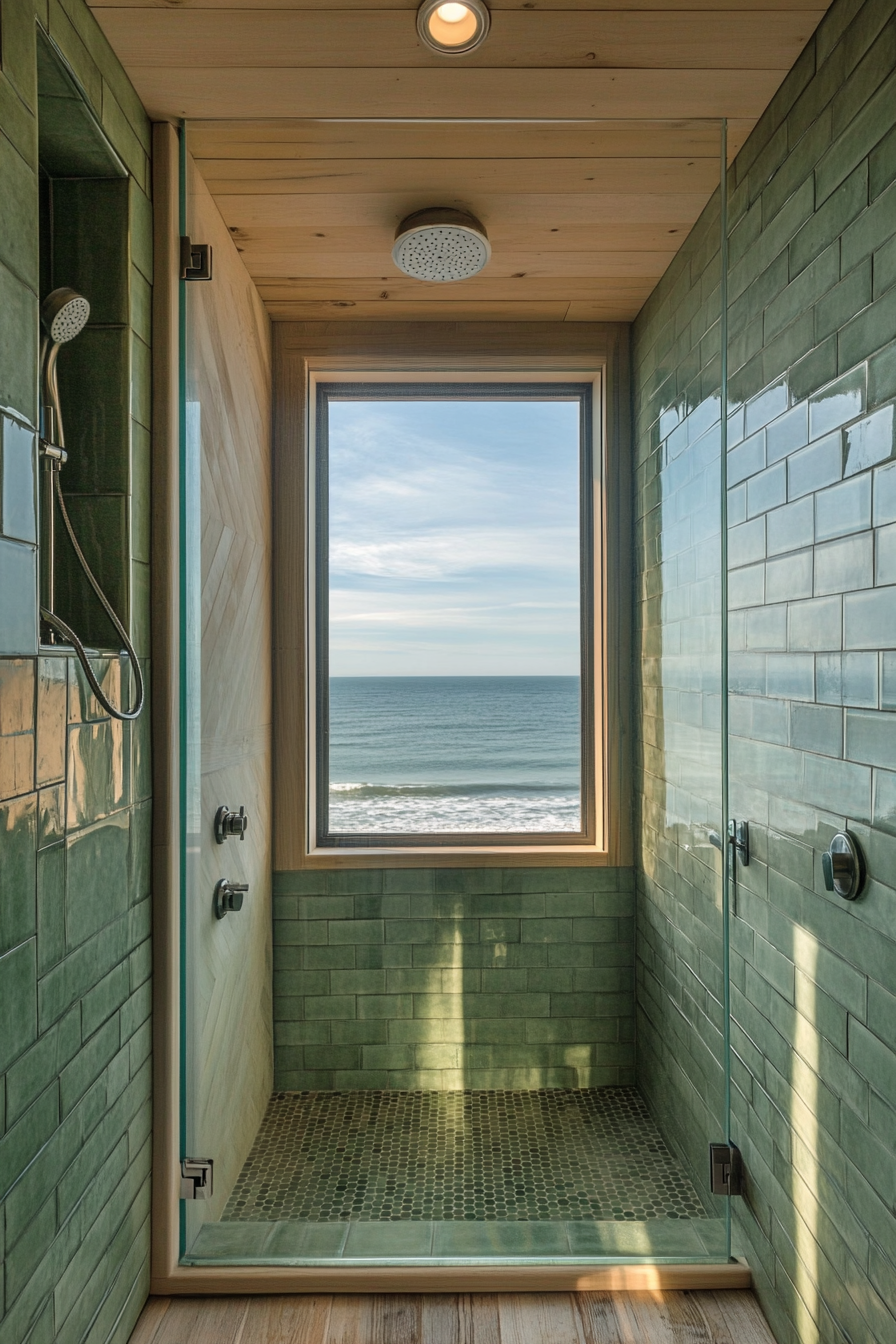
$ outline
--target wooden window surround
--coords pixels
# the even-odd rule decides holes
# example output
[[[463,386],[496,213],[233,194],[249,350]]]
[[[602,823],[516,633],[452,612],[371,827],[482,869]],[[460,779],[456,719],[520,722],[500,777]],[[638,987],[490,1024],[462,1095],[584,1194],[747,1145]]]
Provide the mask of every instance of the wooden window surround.
[[[273,788],[275,869],[449,866],[614,866],[630,863],[628,733],[630,561],[627,356],[628,328],[609,324],[341,323],[337,325],[280,323],[275,326],[274,558],[275,624],[274,784]],[[459,844],[417,843],[343,848],[315,844],[314,805],[315,772],[313,538],[308,524],[315,441],[315,390],[318,382],[397,382],[589,382],[593,388],[593,513],[594,535],[593,686],[594,761],[591,822],[584,838],[527,844],[525,840],[478,843],[473,833]]]

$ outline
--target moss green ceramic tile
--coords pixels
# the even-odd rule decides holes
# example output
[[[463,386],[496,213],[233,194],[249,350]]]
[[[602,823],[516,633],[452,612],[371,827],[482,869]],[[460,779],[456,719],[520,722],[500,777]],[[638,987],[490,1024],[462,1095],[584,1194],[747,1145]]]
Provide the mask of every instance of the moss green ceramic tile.
[[[84,295],[91,305],[90,324],[103,327],[126,324],[129,319],[128,212],[128,185],[126,179],[111,179],[61,178],[53,182],[53,205],[54,217],[53,252],[54,276],[58,283],[65,283]]]
[[[101,722],[73,725],[68,732],[67,799],[67,829],[71,832],[109,815],[124,806],[128,802],[129,772],[125,749],[125,732],[122,722],[108,719]]]
[[[0,953],[10,949],[33,935],[36,928],[36,879],[37,801],[35,793],[6,803],[0,809],[0,833],[4,838],[0,850]]]
[[[3,582],[0,586],[0,656],[33,656],[37,651],[37,576],[36,553],[33,548],[16,542],[0,539],[0,566],[3,572]]]
[[[127,495],[69,495],[67,503],[73,528],[89,564],[113,608],[126,625],[129,605],[127,513]],[[63,532],[57,543],[57,605],[86,644],[102,651],[117,649],[121,641],[83,574],[67,537]],[[137,643],[137,653],[145,651]]]
[[[39,785],[63,779],[65,772],[68,683],[68,665],[65,657],[48,657],[38,660],[36,712],[36,780]]]
[[[816,541],[825,541],[835,537],[857,532],[871,525],[871,479],[868,473],[816,493],[816,516],[815,527]]]
[[[152,407],[151,354],[149,345],[136,334],[132,332],[131,343],[131,387],[130,404],[131,414],[135,421],[148,430],[151,426]]]
[[[96,933],[126,911],[129,903],[128,872],[128,851],[129,833],[128,816],[124,814],[81,831],[67,841],[66,899],[65,904],[67,945],[72,948]]]
[[[133,176],[137,184],[145,191],[149,191],[149,165],[148,154],[135,130],[112,91],[108,83],[104,80],[102,94],[102,126],[128,170]]]
[[[349,1232],[342,1254],[345,1259],[408,1258],[429,1257],[432,1251],[433,1224],[424,1222],[394,1224],[379,1222],[354,1222],[349,1225]]]
[[[58,363],[59,391],[63,412],[68,459],[62,475],[63,491],[76,496],[83,493],[124,494],[129,490],[129,425],[130,405],[129,370],[130,356],[128,332],[124,326],[88,326],[78,338],[62,348]]]
[[[344,1223],[310,1223],[280,1222],[272,1230],[264,1248],[266,1257],[273,1259],[321,1259],[334,1258],[342,1255],[350,1224]]]
[[[849,476],[887,460],[896,453],[896,410],[892,404],[880,408],[868,417],[848,427],[844,432],[844,475]]]
[[[16,1011],[9,1016],[7,1027],[0,1040],[0,1068],[5,1069],[31,1045],[37,1034],[37,988],[36,943],[33,937],[0,956],[0,998],[4,1004],[16,1004]],[[7,1169],[14,1173],[15,1166]]]
[[[818,255],[838,237],[866,206],[868,197],[868,174],[867,161],[863,161],[837,188],[794,236],[790,245],[790,263],[792,275],[801,271]]]
[[[437,1257],[460,1257],[565,1256],[569,1254],[569,1245],[565,1223],[472,1223],[436,1223],[433,1244],[433,1254]]]
[[[42,789],[38,792],[38,850],[56,844],[65,838],[65,789],[63,783]]]
[[[4,135],[0,141],[0,174],[4,182],[0,212],[0,260],[18,279],[32,290],[36,290],[38,281],[37,233],[37,191],[33,169]]]
[[[860,313],[840,331],[838,339],[840,367],[847,368],[872,355],[891,341],[896,319],[896,287],[886,292]]]
[[[281,1229],[279,1224],[267,1222],[220,1222],[214,1223],[206,1222],[202,1226],[189,1248],[189,1259],[194,1262],[212,1263],[219,1261],[229,1264],[245,1259],[258,1260],[267,1251],[272,1235]]]
[[[0,659],[0,734],[4,735],[25,733],[31,731],[34,725],[34,661],[22,659]]]

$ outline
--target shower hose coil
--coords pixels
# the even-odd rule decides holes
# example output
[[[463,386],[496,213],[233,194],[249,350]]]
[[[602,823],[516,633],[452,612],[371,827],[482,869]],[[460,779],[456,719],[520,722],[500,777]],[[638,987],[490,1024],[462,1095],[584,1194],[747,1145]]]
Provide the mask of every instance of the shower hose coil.
[[[113,717],[120,720],[132,720],[138,717],[143,708],[145,692],[143,676],[138,657],[123,625],[105,595],[90,567],[78,541],[68,514],[61,488],[58,470],[53,470],[55,496],[70,541],[80,564],[96,596],[124,645],[136,682],[136,694],[134,706],[128,710],[116,708],[104,693],[93,670],[87,653],[80,639],[67,623],[53,612],[41,606],[41,616],[48,625],[72,645],[79,660],[95,697],[103,708]]]

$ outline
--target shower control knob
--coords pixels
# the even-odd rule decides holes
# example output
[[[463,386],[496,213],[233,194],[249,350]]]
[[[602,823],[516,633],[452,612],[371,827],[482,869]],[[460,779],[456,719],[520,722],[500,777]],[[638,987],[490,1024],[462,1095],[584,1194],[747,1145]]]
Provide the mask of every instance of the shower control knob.
[[[243,903],[243,895],[249,891],[248,884],[231,882],[227,879],[222,879],[216,884],[214,896],[214,909],[216,918],[221,919],[228,913],[241,910]]]
[[[218,844],[223,844],[226,839],[238,836],[240,840],[244,839],[248,824],[248,818],[242,805],[238,812],[230,810],[227,805],[222,805],[216,812],[214,824],[215,837]]]
[[[862,854],[853,836],[848,831],[835,834],[828,851],[822,854],[822,866],[826,891],[834,891],[845,900],[855,900],[861,893],[865,879],[865,866]]]

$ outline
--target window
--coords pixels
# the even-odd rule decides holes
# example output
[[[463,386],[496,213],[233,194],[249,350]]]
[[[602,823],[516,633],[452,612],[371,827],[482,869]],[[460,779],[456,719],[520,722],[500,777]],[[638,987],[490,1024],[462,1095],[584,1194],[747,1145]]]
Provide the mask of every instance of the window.
[[[314,746],[309,783],[311,847],[319,850],[594,846],[599,831],[595,710],[595,379],[530,374],[525,378],[414,379],[320,373],[313,381],[313,460],[310,465],[312,612],[309,725]]]

